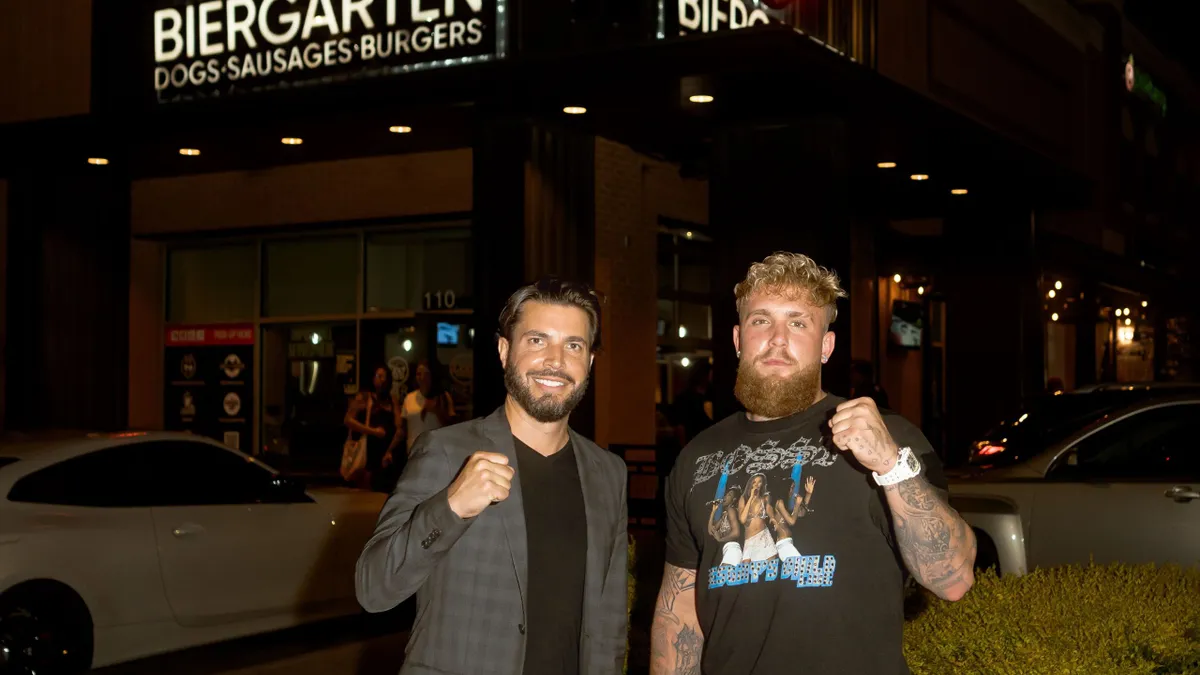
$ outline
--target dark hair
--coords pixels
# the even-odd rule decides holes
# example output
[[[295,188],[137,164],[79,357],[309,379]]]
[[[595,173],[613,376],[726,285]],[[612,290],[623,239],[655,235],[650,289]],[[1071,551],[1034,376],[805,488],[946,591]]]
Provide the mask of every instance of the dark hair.
[[[600,338],[601,295],[586,283],[564,281],[555,277],[545,277],[537,282],[523,287],[512,294],[500,315],[497,336],[512,340],[512,334],[519,320],[524,303],[531,301],[557,305],[577,307],[585,312],[589,320],[589,348],[594,353],[600,349]]]
[[[371,392],[376,394],[376,390],[374,386],[374,376],[379,370],[383,370],[385,373],[385,381],[384,390],[390,398],[394,385],[394,377],[391,368],[385,364],[380,364],[372,371],[371,382]]]
[[[415,388],[419,389],[419,383],[416,383],[416,375],[417,371],[421,366],[425,366],[429,370],[431,379],[430,398],[436,398],[444,393],[443,383],[440,362],[426,358],[423,358],[418,360],[412,372]]]

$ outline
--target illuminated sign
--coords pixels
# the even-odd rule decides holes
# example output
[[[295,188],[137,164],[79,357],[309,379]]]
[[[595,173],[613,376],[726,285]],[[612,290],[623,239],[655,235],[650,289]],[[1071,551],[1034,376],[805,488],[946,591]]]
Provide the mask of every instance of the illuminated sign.
[[[1142,70],[1135,67],[1134,56],[1130,55],[1124,65],[1124,76],[1125,86],[1128,92],[1145,96],[1154,104],[1165,118],[1167,111],[1167,102],[1165,94],[1155,86],[1150,76]]]
[[[784,22],[785,18],[784,7],[789,4],[789,0],[774,0],[769,3],[762,0],[659,0],[658,37],[677,36],[737,29],[764,24]]]
[[[158,0],[152,16],[153,52],[152,82],[159,102],[329,82],[483,61],[505,56],[505,0],[210,0],[206,1]]]

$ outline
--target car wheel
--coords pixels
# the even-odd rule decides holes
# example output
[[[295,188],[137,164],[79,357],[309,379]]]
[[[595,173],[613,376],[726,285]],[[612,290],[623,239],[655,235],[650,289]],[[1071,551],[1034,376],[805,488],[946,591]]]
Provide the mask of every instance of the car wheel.
[[[995,544],[990,536],[978,529],[974,529],[977,543],[977,550],[974,568],[978,572],[985,571],[990,568],[994,568],[995,573],[998,577],[1001,573],[998,551]]]
[[[66,590],[30,587],[14,589],[0,598],[0,673],[18,675],[73,675],[86,672],[90,667],[92,656],[92,637],[90,620],[81,600]]]

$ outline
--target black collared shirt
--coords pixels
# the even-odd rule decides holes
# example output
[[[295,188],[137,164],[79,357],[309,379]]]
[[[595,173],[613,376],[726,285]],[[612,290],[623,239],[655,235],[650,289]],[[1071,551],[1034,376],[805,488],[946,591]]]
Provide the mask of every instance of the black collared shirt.
[[[570,442],[558,452],[547,458],[514,437],[517,460],[516,474],[521,486],[528,542],[527,638],[523,675],[578,675],[580,667],[580,647],[587,547],[587,524],[579,473],[573,446]]]

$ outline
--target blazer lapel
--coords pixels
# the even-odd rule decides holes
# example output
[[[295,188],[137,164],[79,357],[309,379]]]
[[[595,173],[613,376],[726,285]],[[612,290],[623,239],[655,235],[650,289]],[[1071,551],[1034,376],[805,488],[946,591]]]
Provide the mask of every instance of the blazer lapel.
[[[519,472],[512,482],[508,499],[490,507],[501,516],[515,573],[517,577],[522,606],[522,616],[526,618],[528,597],[527,587],[528,581],[528,553],[527,534]],[[507,457],[511,467],[517,468],[517,461],[511,428],[507,420],[503,405],[485,420],[486,435],[493,442],[493,451]]]
[[[585,601],[583,617],[583,632],[587,635],[590,630],[590,612],[599,606],[606,569],[611,553],[605,526],[611,519],[611,514],[606,513],[604,494],[605,489],[601,474],[602,468],[591,443],[571,430],[570,435],[575,449],[587,524],[587,546],[585,580]],[[582,660],[587,663],[588,655],[581,653]]]

